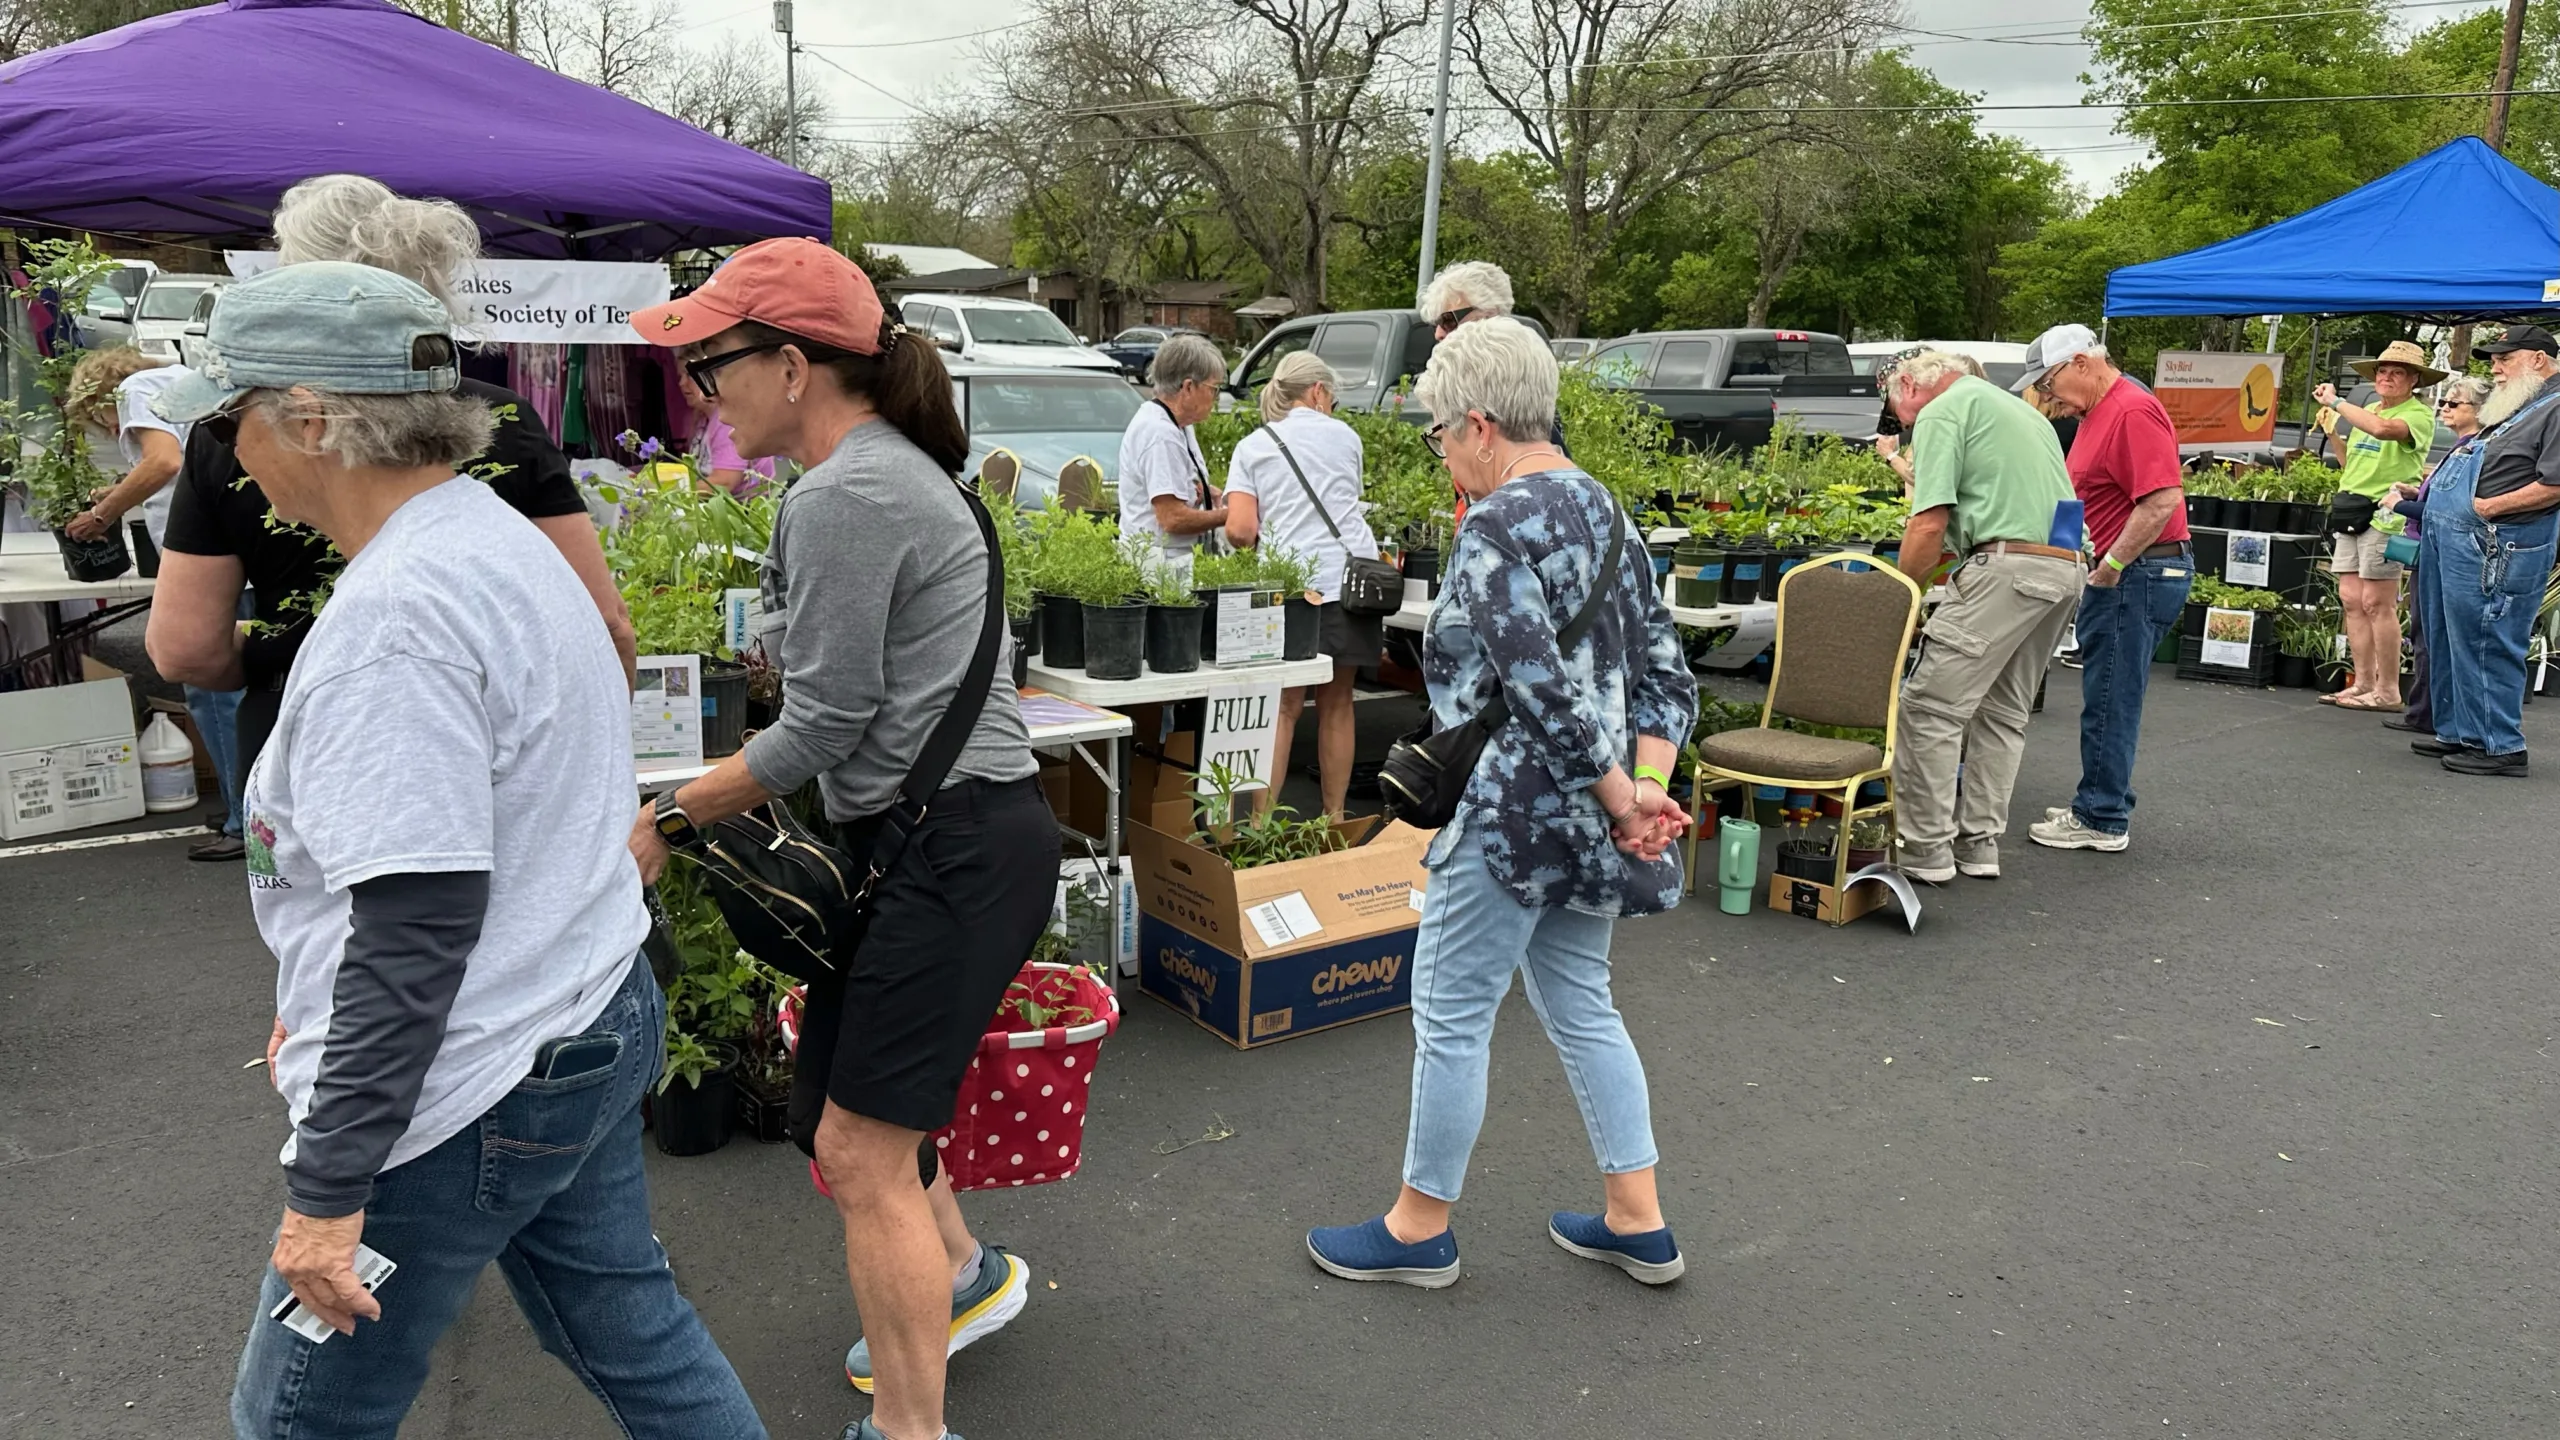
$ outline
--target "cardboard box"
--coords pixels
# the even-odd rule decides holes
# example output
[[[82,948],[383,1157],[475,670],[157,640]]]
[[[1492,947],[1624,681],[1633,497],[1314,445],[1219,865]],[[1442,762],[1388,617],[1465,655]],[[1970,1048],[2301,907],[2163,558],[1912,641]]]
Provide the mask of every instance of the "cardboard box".
[[[92,666],[86,683],[0,693],[0,804],[0,840],[18,841],[140,817],[144,808],[132,695],[125,677],[106,666]]]
[[[1883,883],[1852,883],[1844,900],[1841,892],[1828,884],[1772,873],[1768,907],[1830,924],[1845,923],[1884,907],[1893,894]]]
[[[1420,864],[1432,833],[1364,817],[1346,827],[1356,847],[1307,860],[1239,869],[1182,836],[1139,823],[1131,827],[1130,863],[1142,917],[1138,937],[1140,987],[1242,1049],[1405,1008],[1410,1004],[1412,946],[1426,873]]]

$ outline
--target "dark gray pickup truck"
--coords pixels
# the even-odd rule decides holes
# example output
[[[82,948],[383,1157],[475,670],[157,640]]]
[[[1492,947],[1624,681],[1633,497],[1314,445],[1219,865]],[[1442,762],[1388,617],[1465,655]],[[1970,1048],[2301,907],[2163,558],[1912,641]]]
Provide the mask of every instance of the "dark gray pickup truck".
[[[1422,373],[1436,344],[1432,327],[1410,310],[1371,310],[1333,313],[1288,320],[1255,343],[1232,369],[1228,392],[1238,402],[1250,405],[1286,354],[1309,349],[1325,360],[1337,376],[1336,403],[1350,410],[1386,409],[1396,400],[1399,380]],[[1536,319],[1521,315],[1520,320],[1544,337],[1546,332]],[[1418,409],[1407,409],[1407,417],[1428,424]]]
[[[1669,418],[1676,443],[1688,449],[1750,450],[1766,443],[1781,416],[1807,431],[1865,438],[1874,435],[1880,408],[1872,378],[1856,375],[1844,340],[1831,334],[1765,329],[1718,329],[1640,333],[1604,343],[1583,363],[1601,382],[1636,389]]]

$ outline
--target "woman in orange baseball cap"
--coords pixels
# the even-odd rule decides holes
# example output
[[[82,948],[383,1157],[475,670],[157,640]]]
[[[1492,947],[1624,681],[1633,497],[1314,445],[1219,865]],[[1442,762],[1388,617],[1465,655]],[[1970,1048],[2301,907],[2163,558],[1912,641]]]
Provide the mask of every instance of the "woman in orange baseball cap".
[[[686,372],[746,453],[786,455],[808,468],[783,496],[763,569],[763,644],[785,675],[780,718],[710,773],[643,807],[630,839],[645,880],[655,881],[671,847],[698,844],[702,828],[815,780],[846,855],[884,868],[861,945],[810,983],[790,1109],[793,1138],[813,1155],[845,1222],[847,1263],[866,1334],[846,1364],[854,1385],[876,1395],[872,1416],[845,1429],[846,1440],[932,1440],[941,1435],[946,1356],[1018,1315],[1029,1290],[1024,1261],[971,1238],[926,1136],[948,1124],[979,1037],[1049,919],[1060,844],[1040,789],[1000,624],[994,678],[977,694],[962,694],[990,607],[989,554],[973,498],[956,483],[969,443],[936,347],[890,321],[867,276],[848,258],[811,239],[779,239],[741,249],[697,292],[632,317],[645,340],[681,349]],[[883,822],[935,727],[955,703],[978,707],[958,756],[901,845]]]

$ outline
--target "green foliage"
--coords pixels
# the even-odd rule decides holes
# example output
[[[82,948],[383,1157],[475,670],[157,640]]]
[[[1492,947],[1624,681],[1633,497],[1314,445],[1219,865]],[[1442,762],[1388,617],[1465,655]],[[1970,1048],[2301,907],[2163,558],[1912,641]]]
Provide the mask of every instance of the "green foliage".
[[[1150,604],[1166,608],[1196,609],[1201,603],[1194,589],[1194,582],[1170,567],[1159,567],[1145,574],[1143,588]]]
[[[1212,764],[1209,773],[1212,791],[1199,799],[1199,828],[1191,839],[1216,854],[1237,869],[1312,858],[1348,847],[1348,839],[1327,814],[1299,820],[1293,808],[1274,800],[1266,809],[1237,818],[1240,777],[1223,765]]]
[[[1054,509],[1043,511],[1034,523],[1035,555],[1030,572],[1037,593],[1062,595],[1095,605],[1114,605],[1147,590],[1147,576],[1140,566],[1135,546],[1124,542],[1112,520],[1095,514]]]
[[[667,1032],[665,1054],[655,1093],[664,1094],[680,1080],[688,1087],[698,1087],[705,1078],[721,1069],[726,1057],[711,1050],[699,1037],[671,1027]]]
[[[85,428],[68,421],[56,408],[0,413],[0,441],[18,455],[12,475],[27,487],[27,508],[32,518],[49,529],[61,529],[88,507],[93,492],[114,480],[91,456]],[[8,292],[21,303],[47,299],[65,313],[80,314],[91,292],[116,265],[84,239],[26,241],[28,284]],[[37,383],[59,404],[69,393],[72,373],[83,352],[68,349],[37,364]],[[32,444],[37,453],[22,453]]]
[[[1257,585],[1264,556],[1262,547],[1244,550],[1232,550],[1196,555],[1193,564],[1193,583],[1198,589],[1214,589]]]
[[[2268,612],[2276,610],[2282,602],[2275,592],[2263,589],[2233,585],[2211,576],[2198,575],[2194,577],[2188,603],[2201,604],[2211,608]]]
[[[679,485],[653,490],[633,485],[604,487],[603,498],[622,507],[620,524],[603,532],[604,549],[633,622],[639,654],[729,655],[722,645],[722,591],[757,585],[757,566],[736,551],[761,552],[769,543],[777,499],[767,494],[745,502],[716,487],[705,491]]]
[[[778,1008],[790,987],[790,980],[740,949],[690,857],[679,855],[672,858],[657,887],[657,897],[681,963],[679,973],[666,990],[668,1059],[658,1088],[662,1092],[680,1074],[691,1084],[718,1067],[722,1057],[711,1046],[727,1046],[739,1056],[742,1081],[768,1095],[788,1084],[789,1058],[778,1027]]]
[[[1032,614],[1037,541],[1033,529],[1033,516],[1018,509],[1012,501],[982,493],[981,500],[987,506],[1003,562],[1006,612],[1011,619],[1020,620]]]
[[[1316,567],[1313,560],[1281,546],[1266,543],[1255,547],[1257,565],[1253,582],[1258,589],[1275,590],[1292,597],[1303,595],[1311,586]]]

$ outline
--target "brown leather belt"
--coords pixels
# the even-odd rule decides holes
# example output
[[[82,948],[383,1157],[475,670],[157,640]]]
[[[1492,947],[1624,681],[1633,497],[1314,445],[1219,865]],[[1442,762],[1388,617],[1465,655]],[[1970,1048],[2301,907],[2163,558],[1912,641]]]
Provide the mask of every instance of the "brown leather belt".
[[[1969,551],[1969,558],[1992,554],[2024,555],[2075,561],[2082,559],[2079,552],[2048,545],[2016,541],[2003,540],[1983,543]]]

